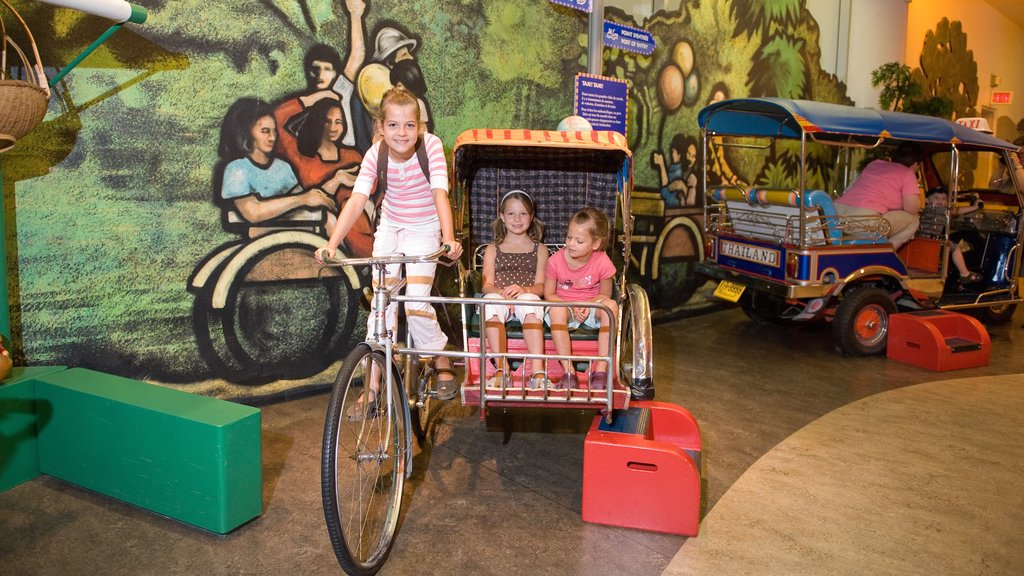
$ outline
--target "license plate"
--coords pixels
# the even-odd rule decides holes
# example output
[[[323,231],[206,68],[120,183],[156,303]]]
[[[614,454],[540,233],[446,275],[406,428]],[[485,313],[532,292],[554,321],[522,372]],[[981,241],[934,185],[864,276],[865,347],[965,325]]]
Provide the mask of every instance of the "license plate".
[[[714,291],[714,296],[735,303],[737,302],[745,289],[745,285],[733,282],[722,280]]]

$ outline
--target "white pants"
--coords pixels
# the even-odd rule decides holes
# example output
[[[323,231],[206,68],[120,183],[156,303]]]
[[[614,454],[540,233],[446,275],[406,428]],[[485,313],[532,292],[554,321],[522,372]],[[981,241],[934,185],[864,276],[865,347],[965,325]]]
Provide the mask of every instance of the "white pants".
[[[531,306],[533,305],[514,306],[514,310],[510,310],[509,305],[493,304],[484,306],[483,318],[486,321],[496,316],[499,321],[503,323],[507,322],[510,316],[511,311],[520,322],[525,322],[525,318],[530,314],[534,314],[539,321],[543,319],[545,307],[541,306]],[[541,297],[535,294],[529,293],[522,293],[515,299],[520,300],[525,300],[540,301]],[[492,299],[503,299],[500,294],[492,293],[488,293],[482,297]]]
[[[409,256],[423,255],[435,252],[440,245],[440,235],[439,231],[421,232],[381,225],[376,230],[374,237],[373,256],[386,256],[400,253]],[[441,330],[434,310],[431,304],[424,302],[406,302],[405,307],[409,331],[416,349],[443,350],[447,343],[447,337]],[[436,267],[436,263],[405,264],[405,274],[407,281],[404,291],[407,296],[429,296]],[[401,265],[392,265],[387,268],[386,282],[390,287],[401,280]],[[386,313],[386,321],[388,329],[394,331],[397,323],[397,308],[395,304],[390,304]],[[371,313],[367,326],[368,334],[373,334],[374,317]]]
[[[899,248],[914,236],[919,224],[919,216],[900,210],[892,210],[883,214],[870,209],[850,206],[836,202],[835,207],[838,214],[842,216],[880,216],[890,224],[890,230],[887,238],[893,245],[895,250]]]

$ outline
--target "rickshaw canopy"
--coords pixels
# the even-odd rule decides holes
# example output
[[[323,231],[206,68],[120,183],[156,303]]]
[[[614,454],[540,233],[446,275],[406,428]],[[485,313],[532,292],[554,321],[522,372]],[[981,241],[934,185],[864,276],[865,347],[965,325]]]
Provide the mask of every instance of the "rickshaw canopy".
[[[613,131],[557,131],[518,129],[471,129],[465,131],[457,138],[453,151],[453,171],[461,215],[471,209],[470,228],[474,245],[492,241],[491,221],[496,217],[500,198],[509,191],[519,189],[530,194],[537,206],[537,216],[544,222],[547,242],[562,242],[570,216],[580,208],[591,206],[603,211],[614,221],[616,214],[616,199],[622,209],[627,209],[632,185],[632,154],[623,135]]]
[[[940,118],[812,101],[775,98],[747,98],[721,101],[706,106],[698,113],[698,124],[707,135],[722,134],[739,136],[799,139],[805,134],[815,137],[829,135],[902,140],[950,145],[955,144],[963,148],[1015,151],[1019,147],[994,136]]]

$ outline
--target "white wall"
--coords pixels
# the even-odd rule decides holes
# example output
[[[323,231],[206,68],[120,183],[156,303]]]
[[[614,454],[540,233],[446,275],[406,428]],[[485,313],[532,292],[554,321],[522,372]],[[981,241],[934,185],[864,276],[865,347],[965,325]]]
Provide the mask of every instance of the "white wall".
[[[906,42],[908,10],[907,0],[857,0],[851,3],[849,52],[847,60],[847,78],[848,96],[860,107],[877,108],[880,89],[871,86],[871,72],[887,62],[904,62]]]
[[[841,82],[846,82],[849,41],[850,11],[851,0],[806,0],[806,7],[818,24],[820,32],[821,68],[827,72],[835,74]]]

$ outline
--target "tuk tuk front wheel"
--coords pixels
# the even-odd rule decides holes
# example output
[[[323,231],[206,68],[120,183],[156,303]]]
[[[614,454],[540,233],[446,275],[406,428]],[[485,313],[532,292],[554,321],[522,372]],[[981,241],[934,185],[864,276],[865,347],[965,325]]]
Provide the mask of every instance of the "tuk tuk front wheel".
[[[882,354],[886,351],[889,325],[889,316],[897,310],[887,291],[876,287],[865,287],[854,290],[843,297],[836,309],[833,325],[833,331],[836,343],[844,355],[855,356],[862,356]]]

